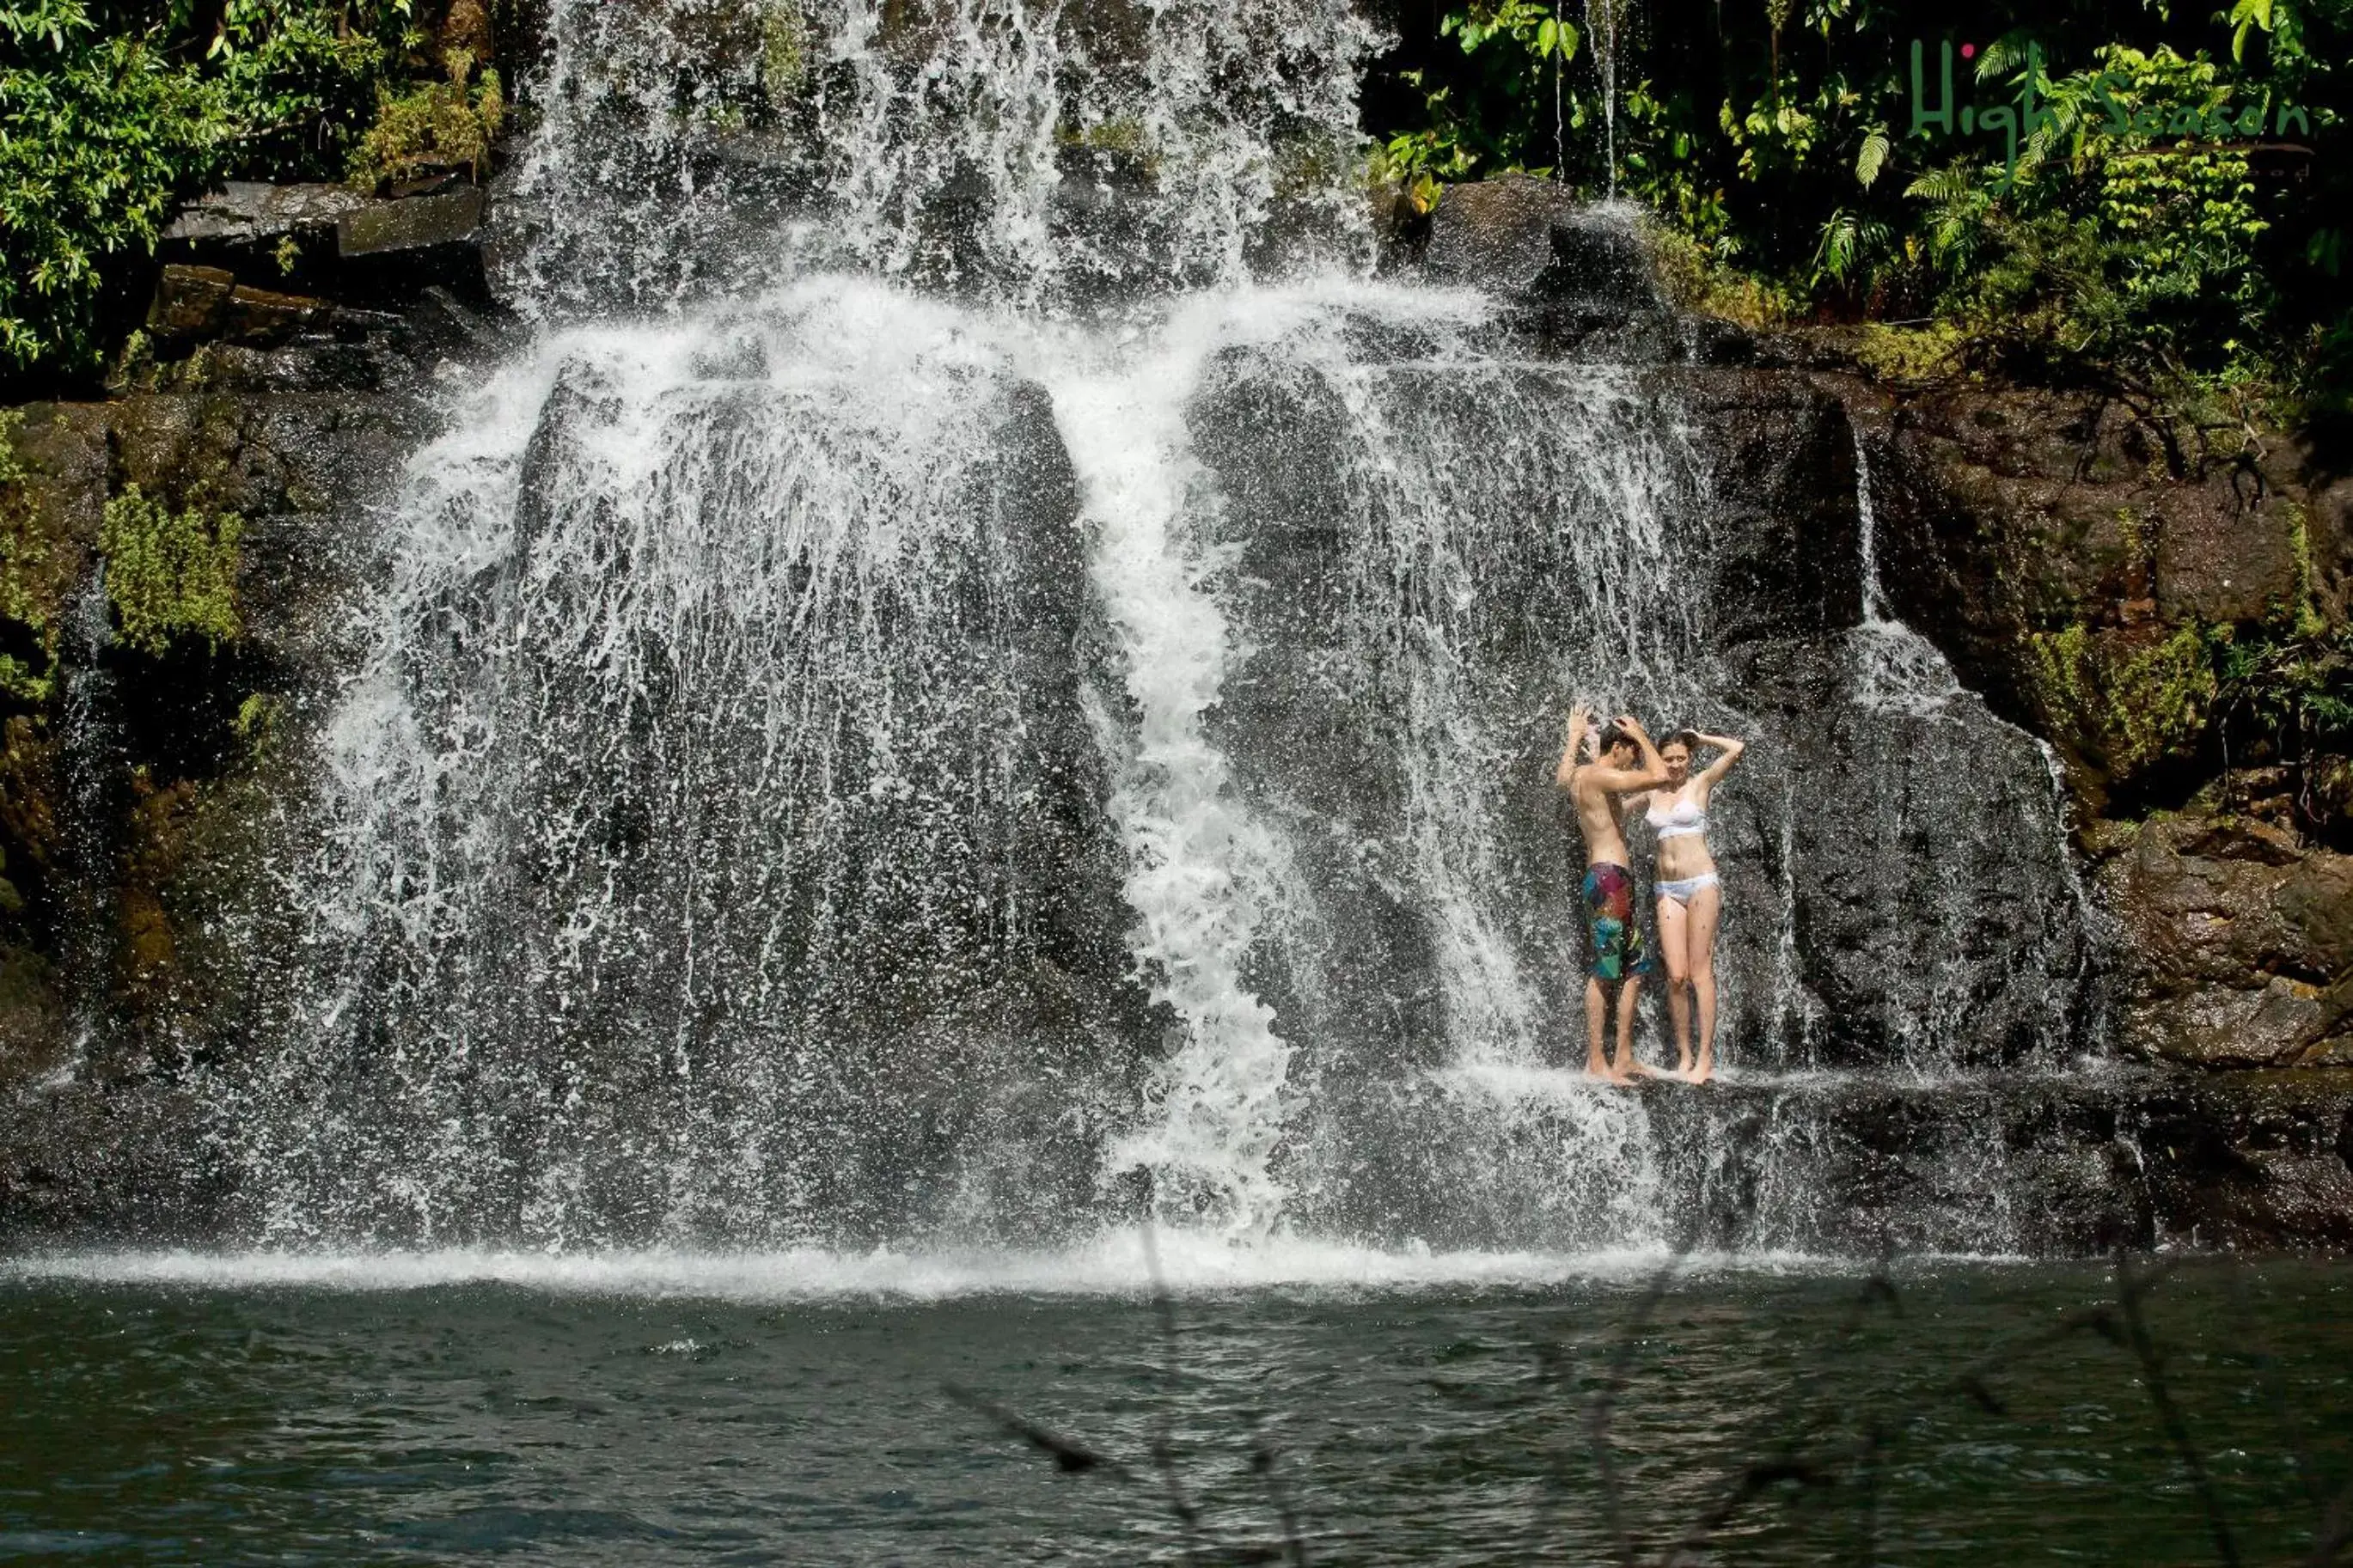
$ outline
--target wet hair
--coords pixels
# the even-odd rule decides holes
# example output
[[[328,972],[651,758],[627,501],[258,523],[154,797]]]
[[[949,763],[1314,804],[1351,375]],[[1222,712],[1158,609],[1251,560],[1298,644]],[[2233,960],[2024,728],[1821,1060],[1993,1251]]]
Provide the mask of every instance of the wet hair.
[[[1683,745],[1688,753],[1695,754],[1700,745],[1700,737],[1695,731],[1686,728],[1672,731],[1660,743],[1662,750],[1667,745]]]
[[[1616,745],[1634,745],[1632,736],[1613,721],[1600,731],[1597,743],[1597,754],[1605,755]]]

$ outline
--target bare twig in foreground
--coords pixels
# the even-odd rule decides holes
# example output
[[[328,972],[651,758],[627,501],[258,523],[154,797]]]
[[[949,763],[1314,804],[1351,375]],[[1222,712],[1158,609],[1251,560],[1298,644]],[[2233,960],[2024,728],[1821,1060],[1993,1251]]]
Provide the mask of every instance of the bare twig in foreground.
[[[2240,1559],[2218,1496],[2207,1469],[2191,1439],[2182,1412],[2168,1390],[2164,1374],[2164,1359],[2148,1332],[2139,1306],[2149,1283],[2134,1276],[2126,1255],[2118,1253],[2116,1267],[2119,1305],[2126,1325],[2128,1344],[2142,1367],[2145,1384],[2164,1428],[2189,1476],[2212,1534],[2220,1560],[2230,1568],[2238,1568]]]
[[[1005,1434],[1020,1439],[1053,1458],[1058,1469],[1067,1474],[1101,1469],[1105,1475],[1132,1482],[1135,1476],[1119,1463],[1072,1440],[1064,1437],[959,1384],[948,1382],[943,1388],[950,1398],[990,1420]]]

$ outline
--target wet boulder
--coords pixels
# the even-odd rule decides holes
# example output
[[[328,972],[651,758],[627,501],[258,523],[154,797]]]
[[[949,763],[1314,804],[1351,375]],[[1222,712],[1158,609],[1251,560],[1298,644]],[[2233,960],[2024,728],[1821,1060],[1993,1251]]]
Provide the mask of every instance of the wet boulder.
[[[1391,226],[1412,249],[1420,274],[1435,284],[1481,289],[1507,301],[1511,323],[1550,352],[1622,359],[1663,358],[1677,341],[1650,250],[1631,209],[1591,205],[1561,184],[1513,174],[1448,187],[1426,223]]]
[[[2347,1018],[2348,982],[2353,979],[2353,858],[2306,847],[2280,828],[2246,819],[2181,816],[2105,830],[2099,879],[2124,927],[2121,1036],[2126,1047],[2156,1057],[2211,1067],[2284,1066],[2343,1060],[2353,1045],[2353,1021]]]
[[[229,182],[186,203],[165,227],[158,249],[163,259],[249,272],[266,267],[281,276],[297,265],[333,254],[338,221],[367,204],[368,198],[344,185],[319,184],[276,184],[255,182]]]
[[[147,327],[161,347],[176,350],[210,340],[265,347],[280,346],[307,334],[331,331],[336,318],[335,308],[323,300],[242,286],[229,271],[220,268],[170,265],[164,267]]]
[[[489,293],[484,258],[484,192],[470,185],[436,194],[369,203],[343,214],[336,227],[337,251],[355,293],[375,298],[406,298],[438,285],[472,300],[487,299]]]

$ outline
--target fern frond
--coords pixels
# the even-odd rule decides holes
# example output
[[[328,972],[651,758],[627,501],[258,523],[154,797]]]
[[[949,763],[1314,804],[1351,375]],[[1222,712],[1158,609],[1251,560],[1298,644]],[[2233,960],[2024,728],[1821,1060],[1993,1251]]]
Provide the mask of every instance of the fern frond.
[[[1925,173],[1907,186],[1904,194],[1907,196],[1942,203],[1957,202],[1972,189],[1973,180],[1970,171],[1965,163],[1956,163],[1943,168]]]
[[[1858,153],[1855,172],[1859,183],[1865,188],[1872,186],[1883,170],[1892,147],[1891,140],[1883,127],[1873,126],[1866,133]]]

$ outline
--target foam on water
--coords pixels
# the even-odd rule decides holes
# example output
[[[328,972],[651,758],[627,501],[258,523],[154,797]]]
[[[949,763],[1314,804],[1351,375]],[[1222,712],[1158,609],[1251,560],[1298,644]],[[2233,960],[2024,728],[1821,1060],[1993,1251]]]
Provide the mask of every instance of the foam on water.
[[[743,1253],[616,1251],[575,1255],[493,1250],[233,1252],[131,1251],[53,1254],[0,1262],[0,1279],[229,1290],[276,1289],[392,1292],[495,1283],[547,1294],[703,1299],[754,1304],[841,1300],[927,1302],[985,1296],[1146,1298],[1158,1287],[1179,1298],[1243,1291],[1356,1293],[1541,1289],[1572,1283],[1640,1281],[1669,1269],[1679,1275],[1723,1273],[1817,1274],[1851,1272],[1855,1262],[1794,1252],[1694,1253],[1678,1257],[1664,1247],[1642,1247],[1579,1253],[1387,1250],[1282,1236],[1233,1245],[1198,1233],[1113,1231],[1067,1250],[1047,1252],[879,1250],[859,1254],[814,1248]]]

